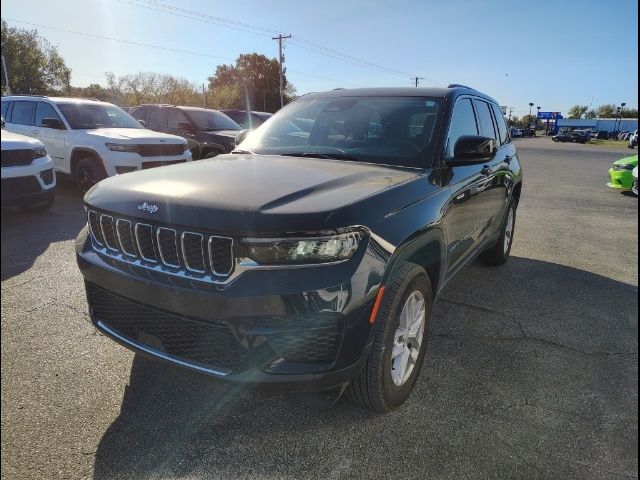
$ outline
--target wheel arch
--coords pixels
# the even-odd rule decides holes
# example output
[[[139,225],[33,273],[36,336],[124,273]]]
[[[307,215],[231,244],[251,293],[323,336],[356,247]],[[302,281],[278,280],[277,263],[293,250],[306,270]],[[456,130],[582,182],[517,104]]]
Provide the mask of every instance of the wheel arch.
[[[423,268],[426,272],[429,278],[433,291],[434,298],[435,297],[441,284],[444,271],[444,263],[446,256],[445,242],[443,233],[440,229],[434,228],[414,239],[407,242],[396,250],[388,265],[383,282],[386,284],[393,282],[398,272],[405,263],[413,263]]]
[[[94,150],[90,148],[84,147],[77,147],[72,150],[70,157],[70,170],[72,175],[75,175],[77,165],[82,158],[89,156],[93,158],[98,161],[101,167],[104,168],[104,164],[99,154]]]

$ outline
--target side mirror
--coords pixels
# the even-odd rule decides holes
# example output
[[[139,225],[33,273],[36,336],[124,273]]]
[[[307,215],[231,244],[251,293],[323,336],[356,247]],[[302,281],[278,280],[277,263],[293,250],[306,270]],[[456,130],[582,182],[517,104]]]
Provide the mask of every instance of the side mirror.
[[[459,165],[479,163],[492,159],[494,156],[498,146],[495,139],[482,136],[461,136],[457,141],[454,147],[454,158],[446,162],[450,165]]]
[[[63,130],[67,129],[66,128],[61,120],[57,118],[44,118],[41,120],[41,124],[40,126],[47,128]]]
[[[144,127],[146,128],[147,125],[145,120],[141,119],[136,120]]]
[[[0,117],[1,121],[1,128],[5,128],[5,121],[4,117]]]

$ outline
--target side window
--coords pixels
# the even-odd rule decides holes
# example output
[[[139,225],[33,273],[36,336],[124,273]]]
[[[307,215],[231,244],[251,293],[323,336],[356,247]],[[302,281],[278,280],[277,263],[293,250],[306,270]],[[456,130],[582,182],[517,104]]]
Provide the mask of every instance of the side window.
[[[136,120],[140,120],[147,121],[147,114],[149,109],[146,107],[139,107],[141,108],[136,108],[131,112],[130,113]]]
[[[7,101],[2,101],[1,104],[1,116],[6,120],[4,121],[8,121],[7,116],[8,109],[9,105],[9,102]]]
[[[453,158],[454,154],[454,149],[456,141],[462,136],[467,135],[478,135],[478,130],[474,111],[472,103],[469,98],[458,99],[454,107],[450,124],[446,153],[448,158]]]
[[[41,102],[37,102],[36,106],[35,117],[35,126],[42,127],[42,119],[46,118],[50,118],[57,119],[62,121],[57,113],[51,105],[47,103]]]
[[[25,101],[14,101],[13,104],[12,114],[10,123],[23,125],[34,126],[33,119],[34,108],[35,102]]]
[[[492,106],[497,126],[501,144],[507,144],[510,140],[508,133],[508,131],[504,117],[500,108],[496,105],[492,103]]]
[[[490,138],[497,139],[497,135],[496,134],[492,116],[489,105],[487,102],[476,100],[475,103],[477,111],[478,118],[478,122],[480,129],[480,135]]]
[[[168,117],[168,129],[180,129],[179,124],[184,123],[189,124],[191,123],[184,113],[177,109],[170,109]]]
[[[149,119],[147,127],[153,130],[165,130],[167,125],[166,114],[167,110],[163,108],[151,108],[150,110]]]

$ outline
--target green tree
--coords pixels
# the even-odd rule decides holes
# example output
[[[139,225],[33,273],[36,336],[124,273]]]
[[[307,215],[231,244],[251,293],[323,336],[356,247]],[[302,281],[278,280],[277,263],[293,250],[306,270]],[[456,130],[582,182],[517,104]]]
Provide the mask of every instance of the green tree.
[[[589,108],[587,105],[573,105],[568,111],[568,117],[571,119],[581,119],[583,115],[585,115]]]
[[[636,108],[629,108],[625,107],[625,108],[622,112],[622,117],[625,118],[638,118],[638,109]]]
[[[1,25],[1,32],[2,52],[5,58],[11,92],[27,94],[70,94],[70,79],[71,71],[67,66],[55,47],[38,34],[37,30],[27,30],[9,26],[3,19]],[[3,92],[7,90],[4,75],[0,76]]]
[[[589,109],[585,114],[585,118],[588,119],[593,119],[597,118],[597,114],[596,110],[592,109]]]
[[[70,92],[71,96],[76,97],[90,98],[93,99],[110,102],[113,101],[111,92],[107,89],[98,84],[91,84],[86,87],[71,87]]]
[[[162,74],[154,72],[140,72],[118,77],[111,72],[106,72],[107,87],[105,91],[112,102],[122,106],[135,106],[145,103],[163,103],[186,106],[202,106],[202,95],[195,84],[185,79],[168,74]]]
[[[249,54],[241,54],[236,60],[235,65],[219,65],[213,76],[209,77],[209,88],[211,96],[225,102],[233,100],[232,108],[248,108],[252,110],[262,110],[273,112],[280,108],[279,93],[279,65],[277,59],[271,59],[262,54],[253,53]],[[284,75],[285,104],[289,102],[295,96],[295,90]],[[240,92],[236,97],[235,91]]]
[[[617,115],[617,106],[613,104],[605,104],[597,107],[596,112],[597,118],[615,118]]]

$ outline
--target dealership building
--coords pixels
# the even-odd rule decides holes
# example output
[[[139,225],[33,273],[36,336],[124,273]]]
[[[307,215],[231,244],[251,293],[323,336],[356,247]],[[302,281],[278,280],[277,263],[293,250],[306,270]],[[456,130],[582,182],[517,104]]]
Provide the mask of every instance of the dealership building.
[[[583,119],[571,119],[561,118],[556,120],[556,131],[561,129],[570,130],[578,129],[583,130],[614,132],[614,131],[621,132],[635,131],[638,127],[638,119],[623,118]]]

